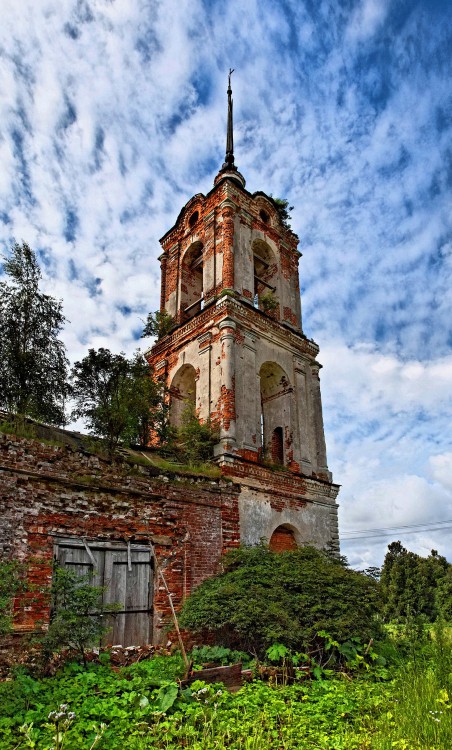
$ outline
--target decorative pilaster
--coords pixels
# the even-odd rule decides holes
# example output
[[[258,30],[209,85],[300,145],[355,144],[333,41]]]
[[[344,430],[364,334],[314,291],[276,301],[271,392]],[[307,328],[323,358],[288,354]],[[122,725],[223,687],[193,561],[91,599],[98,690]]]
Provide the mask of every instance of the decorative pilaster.
[[[236,323],[228,317],[219,324],[219,328],[221,332],[220,338],[221,350],[221,374],[220,397],[220,443],[223,451],[229,451],[235,447],[236,441],[236,410],[235,387],[235,333]]]
[[[312,376],[312,392],[313,412],[315,433],[317,454],[317,468],[319,473],[324,473],[329,475],[327,464],[326,449],[323,420],[319,373],[319,366],[317,363],[311,368]]]
[[[234,232],[234,203],[227,201],[223,205],[222,209],[223,227],[223,289],[234,289],[234,254],[233,250]]]

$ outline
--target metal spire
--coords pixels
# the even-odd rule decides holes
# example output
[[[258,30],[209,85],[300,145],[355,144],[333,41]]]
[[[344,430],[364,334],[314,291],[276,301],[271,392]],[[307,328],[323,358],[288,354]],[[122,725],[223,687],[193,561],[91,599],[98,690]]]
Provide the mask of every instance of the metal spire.
[[[229,69],[227,94],[228,98],[228,119],[227,128],[226,149],[225,160],[214,181],[215,186],[220,181],[226,177],[234,180],[240,184],[244,188],[246,184],[245,178],[243,176],[238,170],[234,163],[233,128],[233,106],[231,82],[231,76],[234,71],[233,69]]]
[[[227,129],[226,150],[225,161],[221,169],[229,168],[227,169],[236,169],[234,163],[233,130],[233,105],[231,83],[231,76],[235,69],[230,69],[228,77],[228,87],[227,91],[228,99],[228,118]]]

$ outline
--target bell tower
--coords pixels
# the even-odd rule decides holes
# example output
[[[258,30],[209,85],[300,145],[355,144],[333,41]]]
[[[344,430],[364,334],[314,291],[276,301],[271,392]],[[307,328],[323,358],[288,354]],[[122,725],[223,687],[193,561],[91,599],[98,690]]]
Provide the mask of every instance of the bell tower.
[[[303,334],[300,297],[298,237],[288,227],[277,201],[263,192],[248,193],[244,178],[235,165],[233,142],[233,106],[230,70],[228,82],[228,118],[225,160],[208,195],[197,194],[183,207],[173,227],[161,238],[161,309],[173,317],[174,325],[170,332],[158,340],[147,355],[156,377],[167,383],[171,398],[170,419],[176,427],[187,402],[193,401],[200,420],[210,420],[219,426],[219,441],[214,451],[223,474],[240,485],[240,539],[250,545],[265,537],[274,549],[287,549],[302,543],[339,548],[336,497],[340,486],[334,484],[327,466],[319,377],[318,345]]]

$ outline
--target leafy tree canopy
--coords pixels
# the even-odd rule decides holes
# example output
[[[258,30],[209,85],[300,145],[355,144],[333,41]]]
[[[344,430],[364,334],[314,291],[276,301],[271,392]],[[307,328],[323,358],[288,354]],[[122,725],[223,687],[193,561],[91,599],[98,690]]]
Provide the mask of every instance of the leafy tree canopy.
[[[64,345],[58,336],[65,322],[62,310],[62,303],[40,291],[41,274],[35,254],[25,242],[21,245],[16,243],[12,249],[10,257],[5,259],[3,270],[8,280],[0,282],[0,405],[8,411],[22,416],[26,415],[51,424],[61,424],[65,421],[64,402],[70,390],[67,382],[68,364]]]
[[[109,349],[101,348],[97,350],[90,349],[84,359],[75,363],[72,372],[73,392],[76,403],[73,416],[85,420],[92,434],[105,440],[110,453],[114,452],[120,443],[139,443],[144,446],[148,443],[149,437],[161,400],[160,388],[152,378],[149,366],[142,354],[138,351],[131,360],[127,359],[124,353],[114,354]]]
[[[452,567],[443,556],[439,555],[436,550],[432,550],[430,555],[426,558],[409,551],[403,547],[399,540],[389,545],[382,569],[381,576],[381,593],[383,604],[383,614],[386,620],[404,620],[408,617],[422,615],[432,622],[440,614],[452,611],[451,591],[448,583],[450,579]]]
[[[262,655],[274,642],[293,649],[309,652],[318,648],[318,633],[323,630],[340,643],[355,637],[367,642],[378,630],[374,620],[379,585],[369,577],[345,567],[343,563],[312,547],[304,547],[293,551],[276,554],[262,544],[251,548],[241,548],[226,555],[223,559],[224,572],[202,583],[187,600],[182,611],[181,624],[194,632],[209,634],[217,643]]]

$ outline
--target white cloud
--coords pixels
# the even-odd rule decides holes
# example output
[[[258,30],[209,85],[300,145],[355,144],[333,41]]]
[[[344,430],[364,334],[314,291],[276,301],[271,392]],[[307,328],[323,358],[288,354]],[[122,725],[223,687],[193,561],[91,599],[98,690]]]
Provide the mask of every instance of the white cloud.
[[[347,29],[347,35],[350,40],[363,40],[372,35],[381,25],[387,13],[390,4],[390,0],[362,0],[353,13]]]

